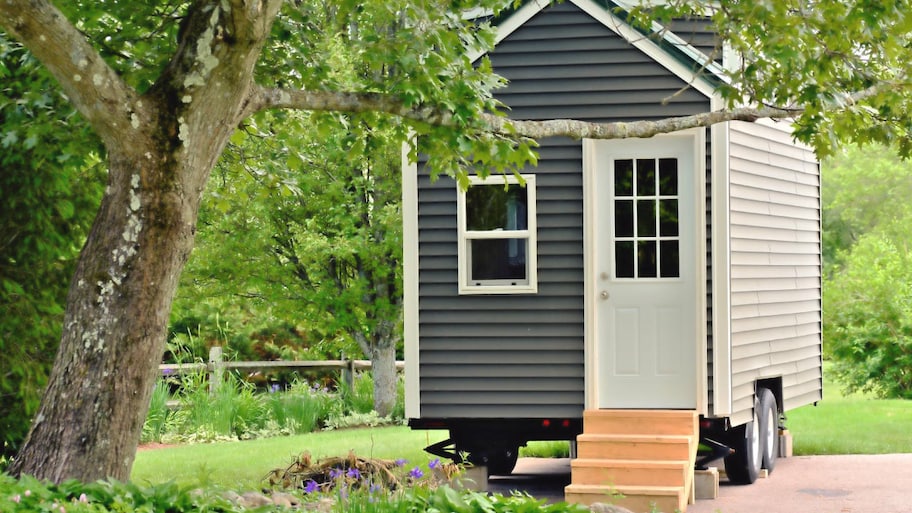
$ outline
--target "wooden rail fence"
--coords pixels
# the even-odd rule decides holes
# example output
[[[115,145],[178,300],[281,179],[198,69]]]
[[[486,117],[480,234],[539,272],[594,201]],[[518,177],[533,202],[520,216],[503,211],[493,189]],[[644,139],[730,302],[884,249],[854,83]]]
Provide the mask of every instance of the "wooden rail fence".
[[[265,372],[287,370],[327,370],[338,369],[341,373],[341,378],[348,386],[353,386],[354,375],[356,371],[371,369],[372,365],[370,360],[353,360],[349,359],[314,361],[225,361],[222,347],[214,346],[210,349],[208,363],[159,364],[159,370],[163,375],[178,374],[204,371],[208,373],[208,380],[210,393],[216,391],[224,379],[225,372],[229,370],[239,370],[253,372]],[[396,361],[397,370],[404,370],[404,361]]]

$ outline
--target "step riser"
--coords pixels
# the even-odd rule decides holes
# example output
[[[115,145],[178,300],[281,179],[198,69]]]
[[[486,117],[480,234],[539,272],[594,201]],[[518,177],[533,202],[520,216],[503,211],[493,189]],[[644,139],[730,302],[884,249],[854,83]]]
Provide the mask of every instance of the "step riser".
[[[620,459],[645,460],[685,461],[690,459],[691,445],[687,443],[628,442],[596,441],[584,441],[580,440],[577,445],[578,457],[590,459]]]
[[[622,498],[613,497],[607,488],[604,493],[580,493],[568,492],[565,496],[565,502],[572,503],[590,505],[597,502],[614,504],[628,509],[635,513],[649,513],[653,511],[659,511],[665,513],[685,510],[685,501],[674,497],[662,496],[640,496],[626,495]]]
[[[606,411],[589,411],[584,413],[584,432],[589,433],[616,434],[628,434],[633,433],[643,435],[651,434],[660,435],[688,435],[694,432],[696,419],[690,412],[683,414],[662,415],[658,414],[652,415],[626,412]]]
[[[574,467],[571,472],[571,482],[575,484],[588,485],[613,485],[666,486],[684,486],[686,479],[686,469],[650,469],[628,468],[604,468],[590,467],[582,468]]]

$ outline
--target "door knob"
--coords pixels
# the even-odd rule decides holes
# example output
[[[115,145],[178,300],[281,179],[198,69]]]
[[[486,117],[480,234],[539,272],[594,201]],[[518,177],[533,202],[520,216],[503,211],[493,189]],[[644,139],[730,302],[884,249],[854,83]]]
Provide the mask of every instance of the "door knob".
[[[603,299],[608,299],[609,297],[609,293],[607,290],[603,290],[600,294],[600,297]]]

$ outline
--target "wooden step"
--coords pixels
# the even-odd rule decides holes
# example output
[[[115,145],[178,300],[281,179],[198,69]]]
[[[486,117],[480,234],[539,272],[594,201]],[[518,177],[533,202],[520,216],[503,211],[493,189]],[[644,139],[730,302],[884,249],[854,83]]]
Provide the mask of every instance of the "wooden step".
[[[584,415],[584,433],[613,434],[633,434],[644,435],[648,434],[663,435],[690,435],[697,432],[698,414],[692,410],[585,410]]]
[[[624,460],[590,459],[573,459],[571,463],[571,480],[572,484],[589,485],[616,485],[670,486],[683,487],[686,483],[689,466],[689,462],[685,460],[678,461]]]
[[[583,433],[577,437],[577,457],[584,459],[655,460],[686,461],[692,458],[691,453],[696,451],[693,436],[675,435],[612,435]]]
[[[597,502],[609,503],[624,507],[636,513],[650,513],[654,511],[669,513],[686,510],[687,497],[681,487],[639,486],[580,485],[576,484],[571,484],[565,487],[565,500],[570,503],[590,505]]]

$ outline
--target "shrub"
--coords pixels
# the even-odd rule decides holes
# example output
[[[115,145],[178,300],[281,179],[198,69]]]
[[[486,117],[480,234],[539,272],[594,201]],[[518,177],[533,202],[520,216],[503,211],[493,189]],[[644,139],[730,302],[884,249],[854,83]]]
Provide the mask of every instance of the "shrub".
[[[867,391],[886,398],[912,398],[912,254],[904,241],[885,232],[862,235],[845,260],[845,267],[826,280],[824,336],[828,346],[828,354],[834,361],[833,369],[837,379],[846,385],[848,391]]]
[[[321,428],[330,416],[336,398],[325,388],[312,385],[305,381],[297,381],[286,391],[272,390],[266,397],[265,401],[267,410],[279,429],[288,434],[308,433]]]
[[[161,442],[163,435],[167,432],[168,419],[172,416],[167,402],[171,399],[170,388],[168,381],[161,379],[156,382],[152,394],[149,411],[143,427],[141,438],[142,442]]]

